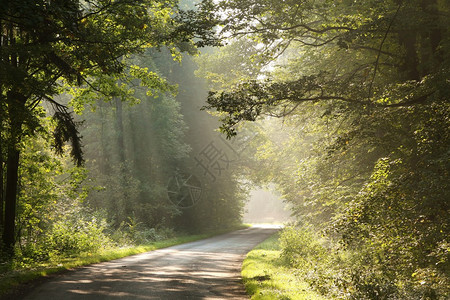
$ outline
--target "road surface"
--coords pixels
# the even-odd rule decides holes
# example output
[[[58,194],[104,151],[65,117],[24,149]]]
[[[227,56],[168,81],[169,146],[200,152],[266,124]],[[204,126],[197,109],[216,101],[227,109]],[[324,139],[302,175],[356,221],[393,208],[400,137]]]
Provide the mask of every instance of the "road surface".
[[[33,300],[41,300],[100,299],[248,299],[240,280],[240,273],[242,261],[246,253],[278,229],[272,227],[253,227],[207,239],[149,252],[103,263],[95,264],[59,275],[37,286],[26,294],[22,299]]]

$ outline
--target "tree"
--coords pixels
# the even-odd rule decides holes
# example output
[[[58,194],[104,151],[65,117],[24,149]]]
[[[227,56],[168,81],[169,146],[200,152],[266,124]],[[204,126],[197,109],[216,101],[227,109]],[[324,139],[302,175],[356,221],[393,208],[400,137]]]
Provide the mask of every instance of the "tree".
[[[116,126],[117,120],[116,103],[109,103],[92,111],[82,113],[88,126],[82,126],[81,131],[85,145],[86,166],[90,171],[91,185],[98,186],[102,189],[89,194],[86,200],[91,207],[98,209],[104,209],[108,212],[109,220],[116,228],[129,222],[129,217],[146,228],[157,228],[171,225],[172,214],[177,213],[177,209],[166,198],[166,185],[178,162],[187,156],[190,150],[189,146],[183,142],[186,125],[179,110],[179,105],[172,96],[164,94],[155,98],[147,95],[144,89],[138,88],[135,95],[141,101],[130,106],[126,105],[123,108],[122,129],[120,133]],[[146,65],[156,72],[150,56],[145,56]],[[117,140],[122,135],[123,145],[118,145]]]
[[[4,221],[3,243],[10,251],[14,243],[14,229],[19,160],[21,148],[21,140],[26,135],[34,135],[40,126],[40,121],[35,109],[43,102],[47,102],[53,109],[53,119],[56,125],[54,133],[54,149],[61,154],[64,142],[70,142],[72,146],[71,155],[77,164],[82,164],[82,151],[77,125],[67,105],[53,96],[61,93],[64,84],[83,86],[94,92],[113,96],[128,87],[116,84],[118,77],[122,77],[122,82],[130,82],[130,78],[122,72],[128,67],[123,63],[122,58],[150,47],[168,46],[175,52],[176,47],[182,50],[192,50],[195,45],[203,45],[214,42],[210,35],[210,29],[215,24],[213,20],[193,11],[185,12],[178,10],[176,1],[154,1],[150,0],[130,1],[126,0],[108,1],[103,0],[87,1],[66,1],[29,0],[25,1],[2,1],[0,5],[0,26],[2,35],[0,49],[0,80],[3,148],[6,155],[5,222]],[[81,106],[85,103],[79,102],[74,106]]]
[[[280,130],[272,134],[266,129],[268,142],[257,152],[266,177],[275,181],[293,206],[301,221],[316,225],[329,238],[334,251],[352,257],[346,262],[337,263],[343,283],[341,292],[348,292],[356,299],[394,298],[443,299],[448,292],[448,237],[449,232],[448,177],[450,166],[448,156],[449,140],[449,73],[449,6],[446,1],[221,1],[218,6],[228,18],[223,18],[224,31],[229,36],[247,38],[260,43],[265,69],[259,69],[263,75],[222,90],[209,92],[208,108],[218,110],[223,116],[222,130],[230,136],[235,134],[241,121],[270,120],[270,116],[283,116],[287,138],[280,137]],[[322,283],[328,280],[334,287],[339,278],[326,279],[329,273],[325,273],[311,281]],[[210,78],[220,78],[215,73]]]
[[[284,115],[300,103],[307,101],[334,101],[345,102],[352,106],[385,107],[396,107],[444,100],[445,96],[444,90],[448,88],[448,58],[445,49],[448,38],[448,20],[445,16],[449,8],[445,2],[431,0],[374,2],[368,1],[355,3],[348,1],[287,1],[225,1],[219,2],[217,9],[227,16],[222,22],[224,36],[245,36],[261,44],[261,57],[275,65],[278,58],[289,57],[290,53],[298,52],[291,61],[303,62],[300,68],[284,67],[284,79],[275,78],[269,74],[267,80],[253,80],[244,82],[229,92],[211,92],[208,98],[209,107],[228,113],[222,128],[230,134],[234,134],[233,126],[244,120],[253,120],[268,110],[273,114]]]

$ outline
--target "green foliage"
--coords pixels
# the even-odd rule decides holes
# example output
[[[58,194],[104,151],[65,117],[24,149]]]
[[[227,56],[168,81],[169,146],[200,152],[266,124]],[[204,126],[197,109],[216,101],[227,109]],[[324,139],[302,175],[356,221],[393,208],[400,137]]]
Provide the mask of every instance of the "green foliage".
[[[63,165],[67,162],[67,157],[62,160],[57,160],[55,156],[49,149],[51,139],[47,131],[43,130],[40,138],[32,137],[23,138],[22,159],[19,167],[20,181],[19,201],[17,209],[17,220],[16,231],[18,243],[17,260],[26,265],[39,261],[44,261],[48,259],[52,248],[49,244],[47,235],[57,220],[61,221],[65,213],[65,206],[70,205],[78,206],[85,196],[85,190],[79,186],[85,178],[84,169],[75,167],[68,169]],[[51,123],[48,119],[41,121],[49,126]]]
[[[434,1],[420,1],[371,3],[361,2],[351,4],[345,1],[331,4],[326,1],[310,1],[303,3],[267,1],[263,4],[252,1],[220,1],[216,9],[227,16],[223,21],[223,35],[241,36],[259,42],[260,54],[264,62],[251,65],[266,75],[248,80],[248,73],[241,77],[244,81],[228,90],[211,92],[208,98],[208,107],[224,112],[223,129],[231,135],[236,124],[248,119],[252,121],[258,116],[268,112],[282,116],[304,102],[337,100],[352,106],[360,105],[390,107],[405,106],[446,97],[443,91],[448,73],[448,62],[442,60],[445,51],[442,47],[448,39],[448,20],[440,16],[448,10],[448,5]],[[217,76],[204,71],[210,77]],[[265,68],[269,63],[272,68]],[[411,23],[412,18],[418,22]]]
[[[307,269],[313,268],[317,261],[326,260],[328,254],[326,249],[312,231],[304,228],[298,230],[294,227],[286,227],[280,235],[280,246],[282,249],[282,256],[291,266],[299,268],[300,267]]]
[[[409,299],[441,299],[448,291],[448,224],[448,144],[448,105],[436,103],[428,107],[401,108],[397,110],[377,110],[378,113],[360,114],[358,126],[345,126],[355,119],[350,115],[334,115],[326,110],[339,111],[339,107],[325,105],[305,106],[285,121],[281,130],[275,122],[266,122],[267,141],[258,149],[257,158],[265,170],[259,170],[256,179],[275,181],[293,206],[301,224],[313,224],[312,230],[325,236],[327,243],[327,255],[320,259],[307,253],[323,253],[322,245],[316,250],[316,237],[302,228],[297,234],[287,231],[290,238],[283,242],[287,256],[300,271],[308,282],[325,294],[350,297],[357,299],[373,299],[395,297]],[[336,127],[332,134],[325,129]],[[298,131],[299,125],[304,130]]]
[[[45,150],[49,140],[42,138],[28,138],[25,142],[20,169],[21,181],[17,222],[18,248],[16,254],[16,264],[26,266],[31,265],[37,262],[46,261],[56,256],[73,255],[88,251],[96,251],[110,242],[103,232],[106,228],[105,220],[100,216],[82,207],[82,202],[86,196],[87,191],[79,185],[86,179],[85,169],[77,168],[66,169],[63,162],[55,160],[54,154]]]
[[[64,255],[73,256],[78,255],[84,252],[95,253],[101,249],[109,246],[110,240],[108,236],[104,232],[107,228],[106,220],[98,216],[87,214],[80,209],[74,208],[70,212],[66,212],[62,218],[53,223],[51,227],[46,234],[46,246],[49,250],[50,258],[54,255],[59,256]]]
[[[311,230],[286,231],[283,246],[284,255],[312,286],[325,294],[335,297],[362,299],[444,299],[450,287],[448,273],[449,195],[449,90],[449,42],[448,3],[444,1],[305,1],[219,1],[218,10],[228,15],[223,20],[223,35],[259,42],[260,60],[246,69],[256,68],[256,78],[244,72],[238,84],[217,88],[209,94],[207,108],[217,109],[223,121],[221,129],[229,135],[235,134],[241,121],[262,119],[264,143],[257,148],[251,177],[260,182],[275,182],[287,201],[291,203],[300,223]],[[201,73],[212,79],[227,77],[220,71],[203,63]],[[317,232],[324,236],[325,245],[316,236]],[[274,120],[274,116],[283,118],[283,123]],[[328,258],[318,259],[328,252]]]
[[[200,11],[181,11],[177,5],[178,1],[164,0],[120,1],[65,1],[61,2],[47,1],[3,1],[0,7],[0,29],[2,33],[0,63],[0,113],[1,144],[8,146],[0,149],[1,221],[4,244],[12,254],[15,242],[15,221],[19,178],[18,173],[21,144],[27,136],[36,136],[44,126],[41,103],[46,102],[49,115],[53,114],[54,126],[50,128],[55,138],[51,148],[61,155],[67,142],[73,146],[70,154],[79,167],[84,163],[79,131],[80,123],[76,122],[68,103],[80,114],[86,105],[91,105],[99,99],[139,102],[134,94],[136,85],[147,86],[147,95],[156,95],[162,92],[174,92],[175,88],[156,73],[126,62],[134,54],[139,54],[150,48],[168,47],[175,57],[179,57],[181,52],[195,53],[195,47],[215,44],[212,29],[217,22]],[[67,91],[72,91],[73,99],[56,96]],[[7,170],[9,179],[5,184],[3,170]]]
[[[195,58],[195,61],[198,65],[198,69],[194,72],[198,76],[207,79],[209,87],[217,90],[221,90],[227,87],[231,87],[235,86],[241,81],[256,78],[260,71],[261,65],[257,63],[258,47],[258,43],[244,39],[236,39],[231,44],[209,51],[203,51],[200,57]]]
[[[404,272],[411,266],[403,265],[401,269],[398,268],[399,260],[390,255],[389,251],[402,251],[405,255],[409,252],[395,248],[400,245],[384,245],[384,248],[377,245],[374,238],[370,246],[366,248],[356,248],[352,250],[334,246],[330,242],[318,237],[308,229],[302,228],[292,228],[288,227],[280,234],[281,258],[288,263],[291,269],[314,289],[323,295],[335,299],[444,299],[447,292],[445,275],[430,268],[417,270],[417,272],[404,276],[399,272]]]

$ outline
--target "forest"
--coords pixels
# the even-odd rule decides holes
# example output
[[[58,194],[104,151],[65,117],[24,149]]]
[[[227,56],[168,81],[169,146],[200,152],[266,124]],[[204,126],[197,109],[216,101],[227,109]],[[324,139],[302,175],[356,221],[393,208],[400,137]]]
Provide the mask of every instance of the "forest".
[[[0,16],[0,271],[18,269],[110,248],[144,244],[186,233],[197,233],[241,224],[245,204],[253,187],[273,186],[290,208],[293,220],[280,232],[281,263],[327,299],[446,299],[450,293],[450,221],[450,3],[446,0],[333,0],[131,0],[0,0]]]

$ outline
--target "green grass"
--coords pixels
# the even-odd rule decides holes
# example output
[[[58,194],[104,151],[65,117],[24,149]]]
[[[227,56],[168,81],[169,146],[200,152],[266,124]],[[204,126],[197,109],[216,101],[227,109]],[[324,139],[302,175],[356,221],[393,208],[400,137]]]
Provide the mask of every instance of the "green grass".
[[[266,299],[319,300],[324,300],[325,298],[310,289],[307,283],[301,280],[300,276],[296,276],[296,271],[285,266],[280,258],[281,252],[278,241],[278,234],[275,234],[253,249],[247,256],[243,263],[242,272],[242,277],[248,294],[251,295],[251,299],[266,300]]]
[[[183,235],[172,238],[143,245],[118,248],[113,248],[92,254],[84,254],[76,257],[62,258],[54,261],[41,263],[25,268],[7,271],[0,275],[0,297],[9,293],[20,287],[21,285],[36,279],[67,270],[96,263],[108,261],[121,258],[128,256],[146,252],[203,239],[229,232],[249,227],[248,225],[240,225],[228,229],[212,231],[204,234],[188,235]]]

